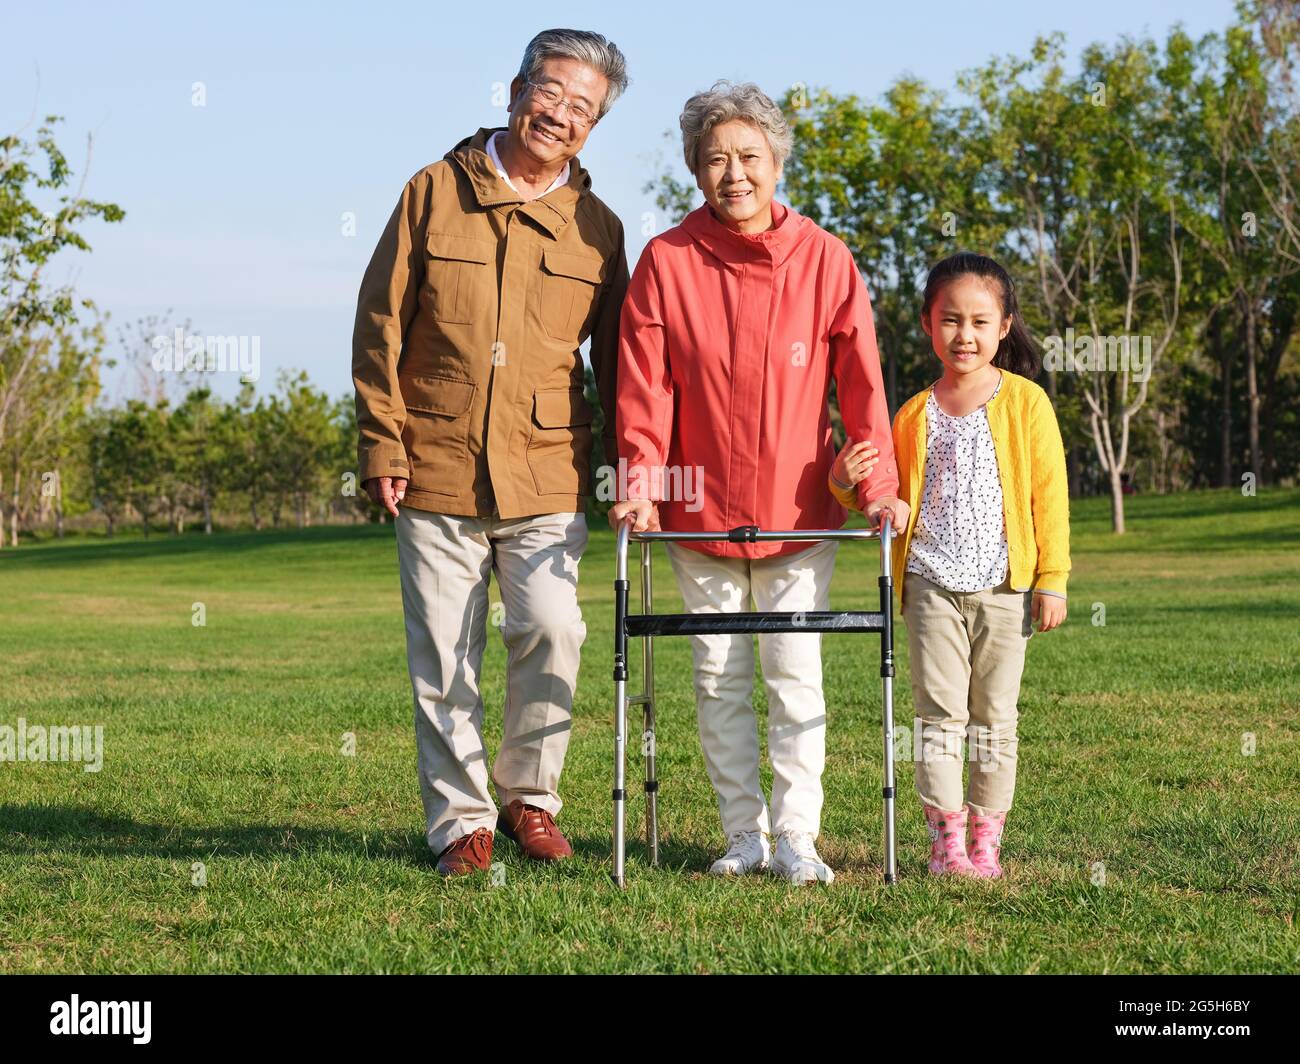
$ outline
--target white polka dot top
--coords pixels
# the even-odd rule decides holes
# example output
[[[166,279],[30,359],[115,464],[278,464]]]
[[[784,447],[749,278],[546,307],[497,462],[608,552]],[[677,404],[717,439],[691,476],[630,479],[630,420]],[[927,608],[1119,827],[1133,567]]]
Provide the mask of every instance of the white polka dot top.
[[[999,586],[1008,574],[1008,550],[1000,479],[995,449],[984,405],[964,417],[953,417],[940,410],[932,387],[926,404],[927,449],[921,505],[910,545],[906,569],[952,592],[974,592]]]

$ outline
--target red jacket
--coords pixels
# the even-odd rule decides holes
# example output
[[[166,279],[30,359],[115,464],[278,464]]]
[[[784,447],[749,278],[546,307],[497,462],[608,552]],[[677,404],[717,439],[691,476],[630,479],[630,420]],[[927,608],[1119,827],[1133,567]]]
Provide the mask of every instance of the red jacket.
[[[616,417],[619,462],[625,462],[625,486],[617,498],[649,498],[659,502],[660,523],[666,531],[706,531],[753,524],[764,530],[831,529],[844,525],[847,511],[828,491],[827,476],[835,457],[828,404],[830,382],[833,376],[845,428],[854,441],[869,439],[879,450],[879,462],[858,488],[861,505],[898,492],[898,477],[868,293],[847,245],[795,211],[773,201],[774,229],[758,234],[738,234],[719,223],[706,204],[648,244],[635,269],[621,312]],[[750,543],[704,542],[680,544],[716,556],[758,558],[806,550],[808,541]],[[657,478],[649,471],[667,465],[668,479]],[[695,495],[676,489],[694,484]]]

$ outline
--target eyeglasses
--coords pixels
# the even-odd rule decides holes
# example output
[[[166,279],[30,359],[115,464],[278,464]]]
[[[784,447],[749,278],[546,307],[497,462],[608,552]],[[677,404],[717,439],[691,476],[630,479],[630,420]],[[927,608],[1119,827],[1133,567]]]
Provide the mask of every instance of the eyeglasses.
[[[534,90],[535,97],[541,101],[546,108],[550,109],[557,108],[562,104],[568,107],[569,113],[574,122],[583,126],[590,126],[596,121],[598,116],[592,113],[588,108],[581,104],[567,99],[559,92],[554,89],[529,81],[524,83]]]

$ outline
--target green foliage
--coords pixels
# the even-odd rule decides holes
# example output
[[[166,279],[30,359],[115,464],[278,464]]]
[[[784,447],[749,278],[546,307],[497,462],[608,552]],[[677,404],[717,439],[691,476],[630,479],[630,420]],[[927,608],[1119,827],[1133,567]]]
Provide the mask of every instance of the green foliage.
[[[1242,3],[1237,23],[1197,40],[1175,27],[1162,44],[1146,38],[1089,44],[1071,68],[1059,33],[1037,39],[1025,55],[1000,56],[958,76],[951,92],[902,77],[877,101],[798,87],[781,100],[794,134],[793,153],[784,166],[783,198],[848,244],[870,289],[890,409],[933,381],[940,368],[918,323],[924,279],[931,264],[960,248],[984,252],[1002,261],[1016,280],[1022,317],[1036,336],[1149,337],[1155,366],[1147,382],[1125,371],[1044,372],[1069,449],[1073,492],[1111,491],[1122,528],[1121,475],[1156,490],[1238,481],[1250,469],[1264,482],[1292,482],[1300,469],[1282,425],[1292,422],[1300,331],[1300,118],[1293,72],[1300,57],[1300,21],[1288,4]],[[662,204],[675,202],[684,185],[668,171],[650,184]]]
[[[344,495],[345,476],[354,463],[355,419],[351,398],[333,401],[309,384],[305,374],[281,374],[276,393],[258,397],[252,384],[245,384],[234,401],[223,401],[204,384],[188,392],[174,410],[166,399],[151,404],[134,398],[120,407],[94,409],[86,420],[84,453],[92,508],[102,516],[110,535],[128,510],[146,526],[151,517],[165,516],[173,532],[182,532],[188,515],[200,516],[208,533],[213,530],[216,513],[246,508],[253,528],[281,524],[288,506],[300,528],[308,525],[321,509],[334,516],[372,516],[373,508],[358,487],[356,496]]]
[[[91,200],[69,190],[74,172],[53,137],[58,118],[51,115],[38,129],[34,145],[15,133],[0,139],[0,450],[9,479],[8,512],[11,539],[15,542],[26,507],[49,484],[62,492],[61,475],[72,443],[78,438],[77,423],[98,390],[99,354],[103,346],[102,331],[89,300],[78,304],[70,287],[48,285],[43,270],[56,255],[66,250],[91,250],[78,227],[91,219],[120,222],[125,214],[116,204]],[[93,313],[89,325],[78,320],[86,310]]]
[[[122,221],[126,213],[116,204],[91,200],[66,192],[74,173],[54,138],[54,128],[61,118],[49,115],[38,130],[34,146],[13,134],[0,139],[0,338],[26,330],[36,323],[54,325],[72,320],[76,315],[71,291],[66,288],[47,289],[41,282],[41,269],[57,253],[69,247],[89,252],[90,244],[72,226],[94,217],[110,223]],[[43,192],[53,195],[53,202],[44,210],[38,201]],[[43,172],[37,161],[38,154],[44,157]]]

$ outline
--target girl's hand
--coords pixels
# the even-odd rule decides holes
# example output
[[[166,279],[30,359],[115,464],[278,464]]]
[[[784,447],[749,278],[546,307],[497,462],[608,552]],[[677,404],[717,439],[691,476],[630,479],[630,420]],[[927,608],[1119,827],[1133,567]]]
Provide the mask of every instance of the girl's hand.
[[[1036,593],[1032,596],[1031,615],[1031,620],[1039,621],[1039,631],[1044,632],[1054,629],[1063,623],[1067,616],[1066,600],[1056,596]]]
[[[870,528],[880,528],[883,516],[889,516],[893,534],[901,536],[907,527],[911,509],[907,503],[895,497],[882,497],[869,503],[865,515]]]
[[[872,447],[871,441],[862,441],[855,443],[850,439],[837,456],[832,468],[832,474],[838,483],[847,486],[854,486],[866,478],[878,461],[878,450]]]

